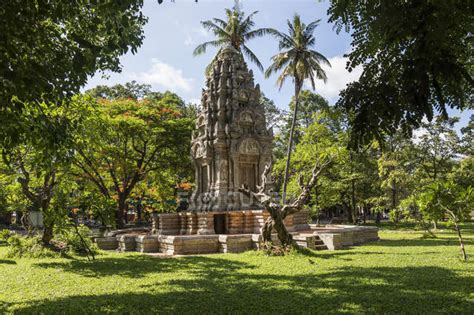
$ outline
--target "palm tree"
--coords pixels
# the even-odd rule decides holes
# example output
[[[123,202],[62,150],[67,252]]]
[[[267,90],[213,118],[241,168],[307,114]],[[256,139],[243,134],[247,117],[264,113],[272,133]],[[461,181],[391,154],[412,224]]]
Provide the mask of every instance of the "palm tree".
[[[301,22],[300,15],[294,14],[293,21],[287,20],[288,28],[288,34],[278,32],[273,30],[269,32],[279,40],[279,53],[272,57],[273,64],[266,70],[265,75],[268,78],[272,73],[281,72],[277,80],[277,85],[281,88],[287,78],[292,78],[294,83],[294,93],[295,104],[288,146],[286,166],[283,187],[282,202],[286,203],[286,193],[289,174],[289,170],[293,141],[293,137],[297,116],[300,92],[303,86],[305,80],[309,80],[314,91],[315,89],[315,79],[320,79],[326,82],[327,78],[325,71],[321,68],[321,63],[331,66],[327,58],[320,53],[311,49],[315,42],[315,38],[313,34],[314,29],[318,26],[320,20],[314,21],[307,25]]]
[[[254,15],[258,13],[258,10],[245,17],[245,13],[240,10],[237,0],[235,5],[232,10],[230,9],[225,9],[227,21],[217,18],[201,22],[204,28],[212,32],[216,35],[217,39],[200,44],[194,50],[193,55],[199,55],[205,53],[208,46],[219,47],[230,45],[242,52],[263,72],[263,66],[256,56],[245,44],[249,40],[276,31],[272,29],[266,28],[253,29],[255,23],[253,20]]]

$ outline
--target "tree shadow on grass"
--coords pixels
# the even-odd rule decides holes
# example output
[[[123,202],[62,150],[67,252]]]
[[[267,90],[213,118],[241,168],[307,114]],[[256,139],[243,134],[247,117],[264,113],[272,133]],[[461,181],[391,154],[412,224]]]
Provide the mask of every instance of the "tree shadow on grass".
[[[448,269],[436,267],[403,267],[363,268],[359,267],[341,268],[317,275],[312,273],[291,275],[280,275],[277,270],[271,274],[257,274],[246,269],[241,269],[239,264],[228,270],[229,265],[217,266],[225,260],[206,257],[200,257],[197,261],[193,259],[175,259],[163,260],[170,264],[169,268],[194,268],[196,272],[192,278],[182,277],[145,286],[142,293],[129,293],[75,296],[51,300],[33,301],[27,306],[19,309],[19,313],[173,313],[322,313],[329,314],[342,312],[383,313],[474,313],[474,303],[468,299],[472,289],[472,279],[461,276]],[[155,260],[155,264],[162,266],[163,261]]]
[[[373,246],[388,247],[386,246],[395,247],[420,247],[443,246],[450,246],[459,244],[458,238],[453,237],[451,238],[444,238],[424,239],[420,238],[410,239],[384,239],[378,242],[369,243],[369,245]],[[466,238],[463,242],[467,245],[474,244],[474,240]]]
[[[204,265],[207,268],[225,270],[231,272],[240,268],[251,268],[252,266],[248,264],[225,259],[215,258],[211,259],[205,256],[194,256],[174,258],[166,258],[162,259],[144,255],[130,255],[132,256],[112,257],[100,257],[94,261],[78,260],[74,260],[55,262],[36,263],[34,266],[44,268],[60,269],[66,272],[70,272],[78,274],[88,277],[106,277],[116,275],[132,278],[138,278],[145,277],[151,273],[159,273],[174,272],[182,268],[187,268],[193,270],[202,269]]]
[[[0,264],[16,264],[16,261],[12,260],[10,260],[0,259]]]

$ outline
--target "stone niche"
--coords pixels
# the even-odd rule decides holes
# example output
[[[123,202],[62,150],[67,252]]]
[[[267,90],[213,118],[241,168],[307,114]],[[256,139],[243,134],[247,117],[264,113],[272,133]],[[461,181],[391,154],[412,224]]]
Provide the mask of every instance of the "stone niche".
[[[257,203],[240,193],[238,189],[244,186],[255,192],[261,180],[261,176],[266,165],[271,164],[272,144],[273,135],[271,129],[267,129],[264,108],[260,101],[261,94],[258,84],[254,85],[253,72],[249,71],[241,53],[232,47],[224,47],[218,53],[211,66],[211,70],[207,77],[206,86],[202,93],[201,105],[196,122],[196,128],[191,143],[191,154],[194,162],[196,182],[195,190],[191,197],[189,210],[199,212],[261,209]]]

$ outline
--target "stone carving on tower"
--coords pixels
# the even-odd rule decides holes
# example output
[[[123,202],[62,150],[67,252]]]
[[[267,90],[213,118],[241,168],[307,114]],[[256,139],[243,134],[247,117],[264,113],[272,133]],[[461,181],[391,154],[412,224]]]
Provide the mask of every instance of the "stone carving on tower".
[[[262,179],[261,176],[266,166],[271,164],[273,135],[271,130],[266,127],[264,108],[260,101],[261,95],[259,85],[254,85],[253,72],[249,71],[241,53],[229,45],[221,49],[214,60],[206,80],[206,88],[202,91],[201,105],[196,122],[196,129],[193,134],[191,145],[191,153],[195,165],[196,179],[196,185],[190,201],[190,210],[197,211],[215,211],[259,209],[259,205],[239,192],[239,188],[244,186],[255,192]]]

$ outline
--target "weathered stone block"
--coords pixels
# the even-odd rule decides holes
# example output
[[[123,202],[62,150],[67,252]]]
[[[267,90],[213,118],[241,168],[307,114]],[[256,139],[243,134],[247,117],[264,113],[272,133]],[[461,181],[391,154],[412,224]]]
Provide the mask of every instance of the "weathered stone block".
[[[220,252],[225,253],[237,253],[249,250],[253,248],[252,238],[252,234],[242,234],[238,235],[219,235],[219,243],[220,247],[219,248]]]
[[[119,235],[117,236],[118,246],[119,250],[123,252],[126,251],[134,251],[136,248],[136,244],[135,239],[136,235]]]
[[[173,236],[159,235],[158,240],[161,252],[171,255],[190,254],[200,254],[215,253],[219,252],[219,235],[179,235]]]
[[[110,236],[112,237],[104,237],[96,238],[95,241],[99,249],[104,250],[116,250],[118,247],[118,242],[115,236]]]
[[[136,248],[136,250],[143,253],[146,252],[158,252],[159,250],[159,244],[156,235],[140,235],[135,238]]]

